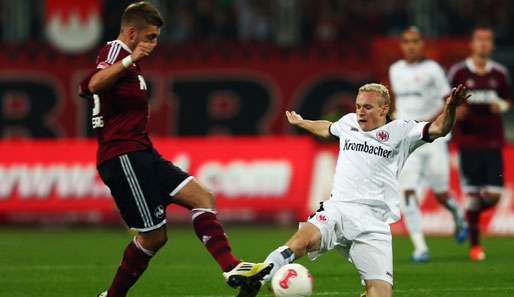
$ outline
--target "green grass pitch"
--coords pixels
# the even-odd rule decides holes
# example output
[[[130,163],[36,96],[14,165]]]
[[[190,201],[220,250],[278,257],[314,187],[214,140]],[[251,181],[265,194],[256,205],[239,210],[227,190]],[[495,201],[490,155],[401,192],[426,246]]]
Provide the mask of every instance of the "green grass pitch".
[[[56,297],[60,296],[93,297],[108,285],[119,262],[122,250],[131,237],[123,229],[27,229],[1,227],[0,232],[0,297]],[[411,250],[410,241],[405,237],[395,237],[393,245],[394,250],[395,296],[480,297],[514,297],[514,238],[485,238],[483,242],[488,256],[486,261],[475,263],[467,259],[467,245],[457,245],[452,238],[433,237],[428,238],[433,260],[426,264],[412,264],[408,260]],[[129,296],[148,297],[188,296],[195,297],[217,297],[234,296],[235,291],[224,284],[220,271],[193,233],[191,228],[186,226],[178,227],[170,226],[168,245],[154,258],[148,270],[130,292]],[[313,263],[303,258],[298,262],[306,265],[313,274],[315,282],[314,296],[359,296],[361,289],[357,273],[351,264],[335,252],[330,252]],[[262,261],[267,253],[282,243],[294,232],[294,228],[263,226],[229,226],[227,229],[235,254],[248,261]],[[272,296],[265,287],[258,296]]]

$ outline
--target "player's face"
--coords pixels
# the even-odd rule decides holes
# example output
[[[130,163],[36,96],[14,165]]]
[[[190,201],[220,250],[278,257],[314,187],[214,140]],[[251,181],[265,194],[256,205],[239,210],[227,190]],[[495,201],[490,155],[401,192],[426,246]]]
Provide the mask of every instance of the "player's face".
[[[473,34],[470,46],[471,46],[472,54],[477,55],[483,58],[488,58],[491,54],[494,49],[494,39],[493,32],[488,29],[477,29]]]
[[[135,39],[137,44],[140,42],[147,42],[152,44],[155,46],[157,45],[159,34],[160,36],[160,28],[154,25],[149,25],[144,28],[136,32]]]
[[[360,126],[363,131],[370,131],[381,126],[385,124],[386,120],[386,116],[389,108],[387,104],[384,103],[384,100],[381,95],[375,92],[360,92],[356,99],[356,111],[358,122]]]
[[[419,32],[413,31],[407,31],[402,34],[401,47],[405,59],[409,62],[413,62],[418,60],[422,58],[423,54],[423,49],[424,43]]]

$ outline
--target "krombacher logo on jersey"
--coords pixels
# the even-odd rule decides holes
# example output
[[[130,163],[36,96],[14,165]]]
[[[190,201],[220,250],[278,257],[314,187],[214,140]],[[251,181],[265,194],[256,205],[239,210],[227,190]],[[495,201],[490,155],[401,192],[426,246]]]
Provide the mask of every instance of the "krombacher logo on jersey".
[[[387,150],[379,146],[368,145],[366,141],[363,143],[358,143],[350,142],[350,140],[349,139],[345,139],[345,144],[344,142],[343,150],[349,150],[363,152],[379,156],[386,158],[388,158],[392,155],[392,151],[391,150]]]

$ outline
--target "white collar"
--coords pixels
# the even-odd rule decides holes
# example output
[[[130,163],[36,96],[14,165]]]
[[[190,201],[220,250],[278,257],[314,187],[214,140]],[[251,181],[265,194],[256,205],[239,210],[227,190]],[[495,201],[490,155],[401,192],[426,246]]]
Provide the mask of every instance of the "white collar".
[[[478,71],[471,57],[468,57],[465,61],[466,65],[470,71],[474,73],[478,73]],[[491,60],[487,60],[485,67],[485,71],[488,72],[489,72],[492,70],[493,66],[493,64]]]
[[[122,47],[123,48],[130,53],[132,53],[132,51],[125,43],[118,39],[111,42],[116,42],[120,44]]]

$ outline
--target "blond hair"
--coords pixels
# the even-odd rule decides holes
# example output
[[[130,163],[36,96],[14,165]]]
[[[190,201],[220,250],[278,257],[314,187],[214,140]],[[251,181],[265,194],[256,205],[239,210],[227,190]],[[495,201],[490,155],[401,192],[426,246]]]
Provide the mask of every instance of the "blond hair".
[[[386,86],[383,85],[378,83],[369,83],[364,85],[359,88],[358,93],[365,92],[374,92],[378,94],[383,98],[383,102],[381,103],[384,103],[390,106],[390,101],[391,103],[389,91]]]

